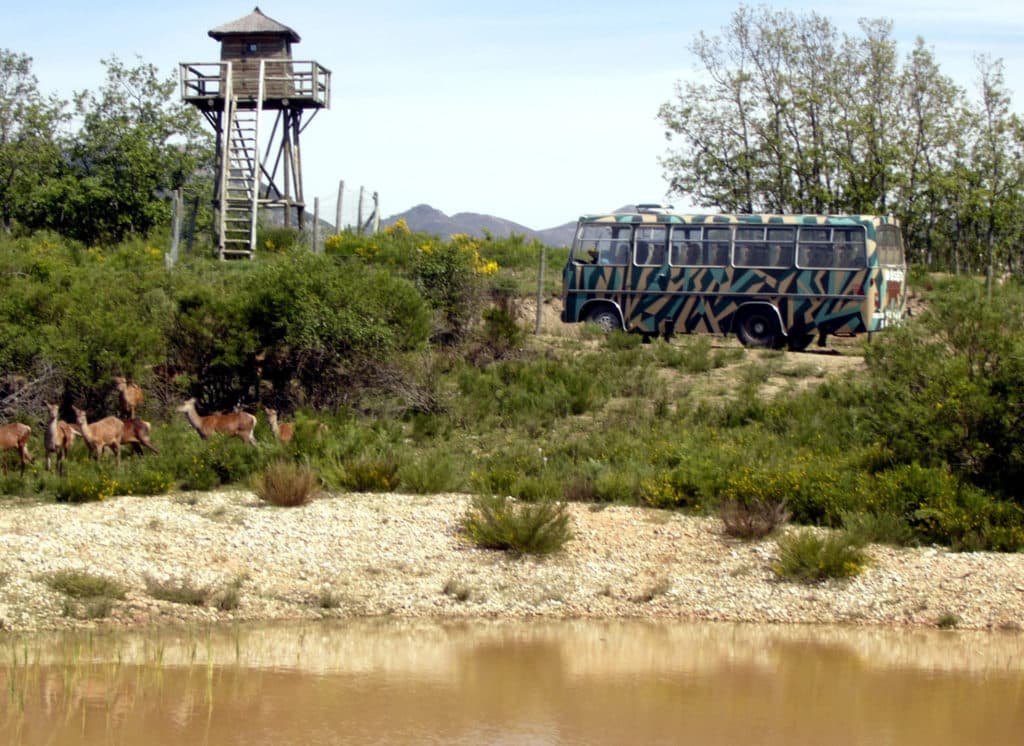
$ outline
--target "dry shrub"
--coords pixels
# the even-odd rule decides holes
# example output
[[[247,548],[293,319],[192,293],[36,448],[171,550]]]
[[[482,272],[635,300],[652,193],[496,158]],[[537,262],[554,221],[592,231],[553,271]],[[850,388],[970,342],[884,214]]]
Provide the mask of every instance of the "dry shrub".
[[[721,503],[718,513],[724,524],[725,533],[730,536],[747,540],[760,539],[770,534],[789,520],[790,514],[784,501],[772,500],[754,500],[726,499]]]
[[[308,466],[295,464],[288,461],[279,461],[271,464],[255,483],[254,490],[258,498],[279,507],[293,507],[307,504],[319,495],[319,478]]]

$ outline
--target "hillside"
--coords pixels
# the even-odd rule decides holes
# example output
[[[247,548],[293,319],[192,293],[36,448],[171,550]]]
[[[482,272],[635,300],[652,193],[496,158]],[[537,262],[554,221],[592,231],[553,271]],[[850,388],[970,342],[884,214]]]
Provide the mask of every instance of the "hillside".
[[[403,219],[412,231],[437,235],[446,239],[455,234],[482,236],[487,233],[497,238],[506,238],[513,234],[522,235],[528,240],[537,240],[546,245],[556,247],[567,246],[571,243],[575,227],[575,222],[570,222],[563,225],[542,230],[534,230],[509,220],[489,215],[467,212],[463,212],[450,216],[426,204],[420,204],[404,212],[393,215],[382,221],[382,225],[387,226]]]

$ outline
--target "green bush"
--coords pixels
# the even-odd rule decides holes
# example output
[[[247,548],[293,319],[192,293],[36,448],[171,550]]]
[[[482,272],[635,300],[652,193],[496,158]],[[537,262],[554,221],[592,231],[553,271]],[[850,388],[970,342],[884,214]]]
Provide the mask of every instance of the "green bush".
[[[400,464],[397,458],[391,452],[381,454],[365,454],[344,462],[343,473],[340,487],[356,492],[390,492],[396,490],[400,483],[399,468]]]
[[[851,536],[854,541],[860,544],[876,543],[897,546],[914,546],[917,542],[914,531],[904,516],[889,512],[869,512],[847,511],[842,514],[842,527]]]
[[[886,332],[877,343],[865,348],[874,407],[869,413],[877,437],[898,463],[918,463],[930,467],[949,466],[957,477],[1021,503],[1019,486],[1024,478],[1024,338],[1024,289],[1011,285],[995,289],[992,300],[987,299],[984,288],[972,279],[953,282],[929,297],[928,311],[915,322]]]
[[[548,501],[532,503],[519,503],[507,497],[492,495],[482,495],[474,498],[470,507],[463,519],[463,527],[472,542],[482,548],[503,550],[518,554],[546,555],[559,551],[572,537],[568,513],[564,503]]]
[[[127,590],[123,584],[111,579],[84,571],[72,570],[55,571],[44,577],[45,583],[52,589],[62,593],[71,598],[80,599],[106,598],[116,600],[124,600]]]
[[[783,579],[811,583],[829,579],[851,577],[859,574],[867,566],[867,558],[861,545],[846,533],[831,533],[824,537],[810,531],[804,530],[781,538],[779,542],[780,557],[772,566],[772,570]]]
[[[80,503],[103,501],[123,492],[117,480],[102,473],[78,476],[70,476],[63,482],[58,485],[56,497],[59,502]]]
[[[464,487],[456,459],[452,455],[445,453],[430,452],[415,456],[402,462],[397,471],[396,477],[403,490],[419,494],[429,494],[456,491]]]

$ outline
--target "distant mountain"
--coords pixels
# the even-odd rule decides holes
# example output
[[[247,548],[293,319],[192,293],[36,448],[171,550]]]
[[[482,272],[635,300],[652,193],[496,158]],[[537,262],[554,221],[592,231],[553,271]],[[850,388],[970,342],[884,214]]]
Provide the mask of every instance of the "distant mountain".
[[[548,246],[559,247],[571,245],[575,230],[575,222],[543,230],[534,230],[505,219],[483,214],[463,212],[450,216],[426,204],[420,204],[404,212],[388,217],[382,221],[382,226],[392,225],[400,219],[405,221],[411,231],[436,235],[446,240],[456,233],[482,237],[487,233],[496,238],[506,238],[513,234],[521,235],[529,241],[535,239]]]

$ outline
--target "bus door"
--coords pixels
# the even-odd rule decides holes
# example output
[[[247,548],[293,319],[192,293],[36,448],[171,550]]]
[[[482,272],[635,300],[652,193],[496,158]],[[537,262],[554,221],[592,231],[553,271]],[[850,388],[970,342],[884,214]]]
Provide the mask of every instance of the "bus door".
[[[906,299],[906,268],[902,236],[898,227],[894,225],[880,225],[877,229],[876,236],[879,271],[879,280],[876,289],[876,301],[874,328],[883,328],[900,323],[904,319]]]
[[[635,320],[643,331],[653,334],[662,333],[661,323],[666,317],[667,308],[671,299],[668,293],[670,276],[670,269],[668,259],[668,227],[664,225],[655,226],[637,226],[635,234],[634,266],[632,270],[632,288],[634,292],[631,299],[629,317]]]

